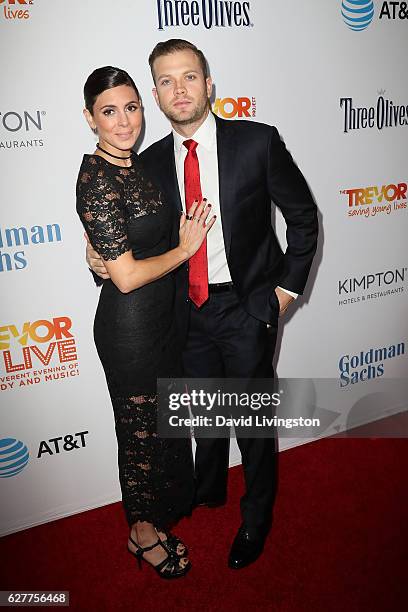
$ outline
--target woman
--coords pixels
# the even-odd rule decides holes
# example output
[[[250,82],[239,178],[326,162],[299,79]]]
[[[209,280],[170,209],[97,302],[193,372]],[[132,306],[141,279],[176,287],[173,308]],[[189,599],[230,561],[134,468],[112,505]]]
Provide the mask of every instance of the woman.
[[[167,440],[159,438],[156,433],[157,415],[156,381],[158,377],[170,377],[179,375],[172,328],[174,287],[172,271],[197,251],[214,221],[214,217],[206,224],[211,205],[195,202],[188,217],[181,216],[178,247],[170,250],[170,239],[176,211],[167,205],[132,149],[140,133],[143,118],[139,93],[132,79],[125,71],[110,66],[95,70],[88,78],[84,88],[86,121],[99,138],[95,154],[84,156],[77,183],[77,211],[93,246],[102,257],[111,279],[104,282],[95,318],[94,336],[98,353],[104,368],[113,407],[118,445],[119,474],[124,507],[130,529],[128,548],[141,564],[142,559],[150,563],[162,578],[175,578],[185,575],[191,566],[184,543],[167,531],[180,517],[190,513],[193,493],[193,472],[190,442],[186,440]]]

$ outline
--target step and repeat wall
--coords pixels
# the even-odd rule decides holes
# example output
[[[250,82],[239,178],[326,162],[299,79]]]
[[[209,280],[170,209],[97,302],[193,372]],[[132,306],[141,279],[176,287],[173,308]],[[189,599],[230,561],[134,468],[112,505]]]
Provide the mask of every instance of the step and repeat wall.
[[[3,60],[0,111],[1,209],[0,244],[1,317],[0,322],[0,393],[1,411],[0,448],[1,535],[120,499],[116,462],[116,444],[112,411],[103,373],[93,344],[92,325],[99,293],[86,267],[83,231],[75,211],[75,182],[83,154],[94,150],[96,139],[83,119],[82,87],[90,71],[107,64],[125,68],[134,78],[142,94],[146,125],[140,150],[167,134],[170,126],[153,101],[147,57],[158,40],[188,38],[206,53],[214,83],[213,112],[231,121],[250,120],[276,125],[293,157],[305,175],[318,204],[321,229],[319,246],[307,290],[283,320],[276,354],[279,377],[328,378],[338,381],[331,406],[315,404],[338,413],[328,434],[402,410],[401,404],[389,402],[375,385],[378,380],[407,377],[407,199],[408,89],[406,75],[408,16],[406,3],[359,0],[299,0],[295,3],[272,0],[93,0],[75,2],[38,0],[0,0],[0,36]],[[284,246],[285,228],[278,211],[272,218]],[[231,464],[240,462],[236,444],[232,445]],[[281,440],[281,449],[306,440]]]

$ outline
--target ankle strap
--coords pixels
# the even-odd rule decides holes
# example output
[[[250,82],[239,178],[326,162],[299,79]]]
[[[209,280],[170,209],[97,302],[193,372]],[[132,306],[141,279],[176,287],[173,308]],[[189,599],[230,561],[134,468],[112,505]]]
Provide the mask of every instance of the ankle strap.
[[[139,544],[135,542],[131,536],[129,536],[129,540],[136,546],[136,553],[141,555],[146,552],[150,551],[159,545],[161,545],[161,541],[160,538],[152,545],[142,548]]]

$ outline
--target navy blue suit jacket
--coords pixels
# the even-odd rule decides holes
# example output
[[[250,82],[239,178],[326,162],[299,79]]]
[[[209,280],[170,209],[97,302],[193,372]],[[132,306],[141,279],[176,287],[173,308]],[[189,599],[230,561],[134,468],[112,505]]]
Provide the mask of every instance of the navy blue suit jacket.
[[[249,314],[266,323],[275,319],[278,313],[279,306],[274,289],[278,285],[300,294],[304,290],[317,245],[318,226],[316,205],[305,180],[279,136],[275,127],[250,121],[228,121],[216,117],[220,204],[225,248],[231,277],[243,305]],[[173,135],[169,135],[153,144],[140,155],[140,159],[157,182],[175,211],[172,244],[177,246],[179,217],[182,209],[175,167]],[[188,323],[188,263],[176,270],[176,315],[180,337],[185,337]],[[271,224],[271,200],[281,211],[286,223],[287,250],[283,253]]]

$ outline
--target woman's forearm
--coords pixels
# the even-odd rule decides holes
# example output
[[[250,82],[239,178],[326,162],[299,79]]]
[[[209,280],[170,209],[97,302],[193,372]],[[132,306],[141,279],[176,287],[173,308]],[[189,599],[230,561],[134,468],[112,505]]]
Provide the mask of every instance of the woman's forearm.
[[[105,261],[105,265],[112,281],[122,293],[128,293],[160,278],[172,271],[187,260],[190,256],[188,252],[179,246],[161,255],[138,260],[134,259],[130,250],[114,261]]]

